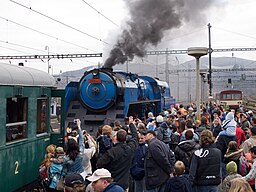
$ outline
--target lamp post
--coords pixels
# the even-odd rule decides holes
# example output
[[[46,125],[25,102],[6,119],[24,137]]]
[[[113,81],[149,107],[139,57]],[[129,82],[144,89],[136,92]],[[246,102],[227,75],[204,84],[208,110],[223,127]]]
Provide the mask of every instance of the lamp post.
[[[192,56],[196,58],[196,93],[197,109],[197,120],[200,120],[200,107],[201,101],[200,84],[200,69],[199,60],[201,56],[207,55],[208,51],[208,48],[202,47],[190,47],[192,48],[188,48],[188,55]]]
[[[201,101],[204,102],[205,100],[205,85],[206,79],[205,81],[206,73],[205,72],[201,72],[200,74],[201,78]]]
[[[177,57],[178,56],[175,57],[177,62],[178,68],[178,74],[177,72],[178,78],[178,86],[177,84],[178,88],[177,90],[178,94],[177,92],[178,98],[177,100],[179,101],[179,61]]]
[[[50,70],[49,72],[50,69],[50,67],[49,60],[50,60],[49,55],[49,46],[46,45],[45,48],[46,51],[47,49],[48,53],[48,61],[47,59],[48,63],[48,69],[47,70],[49,75]]]

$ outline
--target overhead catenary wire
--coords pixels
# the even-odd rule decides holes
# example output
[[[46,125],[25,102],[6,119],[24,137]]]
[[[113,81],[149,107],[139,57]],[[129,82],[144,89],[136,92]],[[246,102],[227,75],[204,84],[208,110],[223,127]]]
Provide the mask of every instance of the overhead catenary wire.
[[[256,37],[245,34],[240,33],[225,29],[218,27],[214,27],[214,28],[227,32],[241,36],[253,39],[256,39]]]
[[[58,23],[67,27],[71,29],[87,36],[103,43],[107,45],[111,45],[108,42],[104,41],[101,39],[87,33],[70,25],[66,24],[65,23],[51,17],[40,12],[35,10],[30,7],[28,7],[13,0],[9,0],[12,2],[20,6],[30,10],[36,13],[49,19]]]
[[[46,36],[52,38],[56,40],[58,40],[71,45],[81,48],[85,49],[89,51],[97,52],[97,51],[90,49],[74,43],[70,42],[67,41],[53,36],[40,31],[24,25],[8,19],[1,16],[0,17],[0,18],[7,21],[22,27],[33,31]]]
[[[24,53],[22,54],[26,54],[28,53],[15,49],[2,46],[0,46],[1,48],[11,50],[17,52]]]
[[[188,36],[203,30],[206,28],[204,27],[200,27],[202,28],[199,28],[191,32],[183,34],[180,36],[173,38],[165,39],[165,41],[171,41],[182,38],[183,37]]]
[[[100,15],[105,18],[105,19],[109,21],[116,26],[118,27],[120,26],[113,21],[104,15],[99,11],[87,2],[85,0],[81,0]]]
[[[43,50],[30,47],[18,44],[7,41],[0,40],[1,43],[4,43],[16,46],[24,48],[33,50],[42,52],[46,52],[44,51]]]

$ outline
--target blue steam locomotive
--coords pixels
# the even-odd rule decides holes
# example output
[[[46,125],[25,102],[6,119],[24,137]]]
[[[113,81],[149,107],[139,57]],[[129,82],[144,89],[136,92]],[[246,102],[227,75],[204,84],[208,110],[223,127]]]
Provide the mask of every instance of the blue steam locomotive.
[[[87,131],[95,133],[100,125],[113,123],[115,120],[124,121],[125,117],[132,116],[143,119],[148,112],[150,111],[156,114],[160,113],[165,108],[169,108],[171,104],[175,104],[175,100],[171,95],[170,88],[166,82],[147,76],[139,76],[135,74],[122,72],[115,72],[111,69],[105,68],[98,68],[85,72],[83,77],[80,80],[80,82],[70,82],[66,87],[66,125],[67,127],[77,118],[81,119],[83,125],[87,130]]]

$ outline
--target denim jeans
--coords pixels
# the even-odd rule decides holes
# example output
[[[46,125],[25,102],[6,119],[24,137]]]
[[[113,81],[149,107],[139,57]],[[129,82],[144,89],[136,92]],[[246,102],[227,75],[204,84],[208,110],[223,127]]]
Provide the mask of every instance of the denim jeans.
[[[164,192],[165,190],[166,183],[162,184],[162,185],[155,188],[154,189],[146,190],[146,192]]]
[[[211,185],[209,186],[194,186],[193,191],[194,192],[218,192],[218,186],[216,185]]]
[[[134,192],[144,192],[145,190],[145,184],[144,179],[140,180],[134,180]]]

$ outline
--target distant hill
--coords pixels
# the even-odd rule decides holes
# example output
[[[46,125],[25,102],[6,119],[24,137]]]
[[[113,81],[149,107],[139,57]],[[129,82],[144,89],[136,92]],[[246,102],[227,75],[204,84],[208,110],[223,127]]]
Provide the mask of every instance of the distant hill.
[[[64,72],[60,75],[65,77],[67,76],[72,77],[81,77],[84,73],[84,72],[92,69],[97,67],[97,65],[93,65],[91,66],[82,68],[82,69],[71,71]]]
[[[84,74],[84,72],[85,72],[94,68],[95,68],[99,67],[97,65],[93,65],[91,66],[85,67],[81,69],[77,70],[64,72],[58,75],[54,75],[55,78],[59,80],[58,83],[58,88],[60,89],[64,89],[67,84],[72,81],[79,81],[80,79]]]

